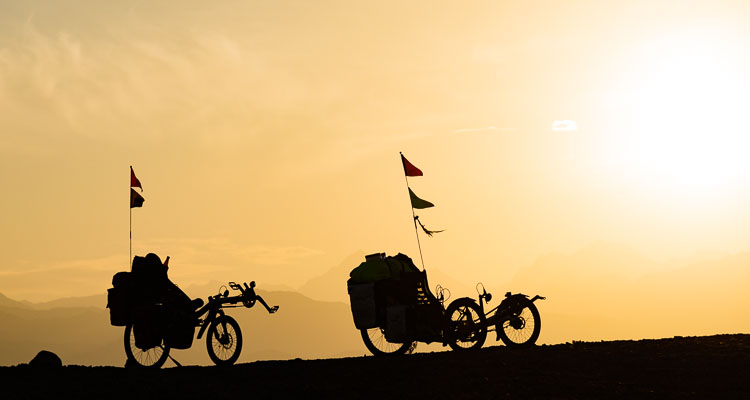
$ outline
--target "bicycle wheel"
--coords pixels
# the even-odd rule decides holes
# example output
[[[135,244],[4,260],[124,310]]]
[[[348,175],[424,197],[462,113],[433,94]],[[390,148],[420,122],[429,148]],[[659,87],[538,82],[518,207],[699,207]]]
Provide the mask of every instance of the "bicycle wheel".
[[[243,342],[240,327],[236,320],[226,314],[212,321],[208,329],[206,340],[207,351],[211,360],[217,365],[233,365],[239,358]]]
[[[447,334],[448,343],[452,349],[457,351],[481,348],[486,339],[487,333],[486,318],[474,300],[469,298],[462,298],[454,301],[447,307],[446,314],[448,320],[446,336]]]
[[[378,356],[385,355],[398,355],[412,352],[416,346],[415,347],[415,342],[397,343],[388,342],[385,337],[383,329],[375,327],[377,328],[365,329],[360,330],[363,341],[368,350],[374,355]]]
[[[160,344],[154,347],[144,350],[137,347],[135,343],[135,335],[133,331],[133,324],[128,324],[125,329],[124,334],[124,342],[125,352],[128,360],[135,365],[145,368],[151,368],[158,369],[165,363],[169,355],[170,349],[162,339]]]
[[[509,319],[502,321],[502,325],[498,325],[497,327],[500,338],[506,346],[529,346],[534,344],[539,336],[541,328],[541,320],[539,312],[533,302],[527,301],[523,305],[519,311],[513,313]]]

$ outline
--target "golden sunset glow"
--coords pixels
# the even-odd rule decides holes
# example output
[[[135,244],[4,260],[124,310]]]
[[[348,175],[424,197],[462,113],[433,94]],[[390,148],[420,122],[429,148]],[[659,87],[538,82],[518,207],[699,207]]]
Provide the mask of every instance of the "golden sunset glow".
[[[627,169],[631,184],[640,185],[643,190],[671,190],[685,196],[714,197],[713,201],[718,201],[745,185],[750,172],[746,151],[750,143],[744,112],[750,105],[750,82],[745,71],[749,61],[742,43],[736,35],[714,28],[669,32],[660,37],[653,37],[638,44],[628,54],[629,63],[623,63],[625,68],[619,73],[621,88],[608,100],[619,105],[632,104],[630,119],[623,119],[628,125],[628,138],[613,143],[606,153]]]
[[[409,180],[413,191],[436,206],[416,212],[427,228],[446,231],[419,239],[431,285],[448,286],[454,298],[476,295],[474,287],[480,281],[499,299],[507,290],[548,296],[539,308],[545,322],[539,343],[738,332],[750,330],[746,289],[750,276],[750,39],[748,2],[622,1],[474,1],[439,4],[429,1],[239,1],[213,2],[0,0],[0,255],[0,294],[14,300],[40,303],[62,298],[105,295],[114,273],[129,269],[129,165],[143,184],[144,207],[132,209],[133,254],[171,256],[169,278],[195,296],[212,294],[228,281],[257,281],[261,290],[284,292],[290,301],[326,301],[348,313],[347,275],[368,253],[403,253],[420,260],[399,151],[425,173]],[[332,351],[343,339],[324,337],[325,351],[300,343],[293,350],[309,356],[357,355],[361,344],[349,317],[328,322],[353,345]],[[697,318],[683,309],[684,303],[716,316]],[[723,301],[719,312],[698,300],[712,296]],[[266,347],[275,351],[274,336],[256,333]],[[312,311],[300,306],[295,317],[312,319]],[[281,318],[294,306],[281,304]]]

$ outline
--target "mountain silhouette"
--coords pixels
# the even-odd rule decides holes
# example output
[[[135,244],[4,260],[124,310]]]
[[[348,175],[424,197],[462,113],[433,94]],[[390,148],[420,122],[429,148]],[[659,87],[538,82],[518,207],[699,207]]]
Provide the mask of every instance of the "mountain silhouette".
[[[0,328],[0,365],[12,365],[27,362],[42,349],[47,349],[59,355],[66,364],[123,366],[126,360],[122,342],[124,328],[110,326],[105,296],[97,295],[29,305],[0,295],[0,318],[3,322]],[[358,332],[354,327],[348,303],[316,301],[295,292],[257,290],[269,303],[281,305],[281,311],[271,316],[259,307],[228,309],[227,313],[237,318],[245,340],[239,363],[265,359],[322,358],[361,355],[366,352]],[[205,341],[194,341],[191,350],[175,350],[172,355],[183,365],[211,365],[205,347]]]
[[[539,344],[561,343],[576,340],[634,339],[744,332],[750,331],[750,299],[744,292],[750,283],[750,253],[727,255],[698,261],[682,260],[670,263],[657,263],[625,246],[596,243],[570,254],[549,254],[520,271],[502,288],[489,283],[486,288],[496,296],[488,306],[495,307],[506,290],[547,296],[547,300],[537,302],[543,322]],[[368,354],[353,323],[346,291],[348,272],[360,262],[355,253],[305,287],[308,294],[287,290],[264,290],[264,282],[258,282],[258,292],[271,304],[280,304],[281,312],[270,316],[261,309],[230,308],[227,312],[239,321],[246,342],[239,363],[256,360],[356,356]],[[43,349],[55,352],[68,364],[101,365],[123,365],[125,360],[122,342],[123,328],[110,326],[105,294],[62,299],[36,304],[12,299],[0,294],[0,365],[10,365],[26,362]],[[174,351],[173,356],[184,365],[210,365],[204,343],[195,341],[191,349]],[[452,290],[451,301],[464,296],[476,297],[473,288],[456,289],[444,283],[438,270],[428,269],[428,278],[432,290],[438,282]],[[193,298],[217,294],[222,283],[211,283],[189,286],[185,291]],[[322,301],[310,297],[326,284],[342,301]],[[444,351],[441,345],[425,345],[420,343],[416,351]],[[492,334],[488,345],[495,344]]]
[[[26,308],[31,308],[34,304],[24,301],[19,301],[13,300],[4,295],[0,292],[0,307]]]
[[[346,282],[349,278],[350,271],[365,260],[365,253],[360,250],[349,255],[340,263],[323,274],[311,279],[299,287],[298,291],[303,294],[317,300],[348,302],[348,295],[346,287]]]

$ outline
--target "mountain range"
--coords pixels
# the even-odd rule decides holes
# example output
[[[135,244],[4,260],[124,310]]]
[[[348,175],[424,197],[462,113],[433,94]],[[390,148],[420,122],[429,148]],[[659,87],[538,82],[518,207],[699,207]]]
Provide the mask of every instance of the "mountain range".
[[[542,318],[542,332],[539,343],[557,343],[581,340],[633,339],[746,332],[750,331],[750,316],[745,312],[750,306],[750,298],[744,292],[750,282],[750,252],[701,260],[657,263],[624,246],[597,243],[570,254],[548,254],[520,271],[503,287],[486,287],[495,297],[488,307],[496,307],[505,291],[544,295],[548,298],[537,302]],[[240,362],[269,359],[322,358],[363,355],[367,352],[353,323],[346,291],[348,272],[365,258],[356,252],[327,272],[294,290],[265,290],[262,282],[258,282],[258,291],[270,305],[280,304],[280,312],[269,316],[262,307],[229,309],[228,313],[239,321],[245,341]],[[66,364],[105,365],[124,365],[125,357],[122,342],[123,328],[110,326],[105,293],[82,297],[64,298],[42,303],[33,303],[11,299],[0,294],[0,366],[27,362],[41,349],[57,352]],[[173,355],[180,363],[206,365],[210,363],[203,342],[194,341],[192,349],[174,351]],[[472,290],[431,268],[427,273],[432,289],[438,282],[455,290],[450,301],[467,295],[475,297]],[[186,288],[188,295],[202,298],[219,292],[222,283],[211,282]],[[420,344],[417,351],[440,351],[442,346]],[[492,333],[486,346],[494,344]]]

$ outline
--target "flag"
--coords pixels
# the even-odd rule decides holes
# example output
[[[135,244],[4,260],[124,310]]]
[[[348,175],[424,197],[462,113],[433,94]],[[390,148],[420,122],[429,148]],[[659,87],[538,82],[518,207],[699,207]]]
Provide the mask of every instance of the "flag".
[[[431,230],[427,229],[421,221],[420,221],[418,216],[414,216],[415,219],[419,224],[425,233],[426,234],[431,237],[433,236],[433,234],[442,232],[445,230]]]
[[[145,199],[133,189],[131,187],[130,196],[130,208],[138,207],[142,207],[143,203],[144,203]]]
[[[133,169],[131,165],[130,169],[131,173],[131,185],[130,183],[131,188],[134,187],[138,187],[143,191],[142,185],[135,175]]]
[[[409,193],[411,201],[412,207],[413,208],[419,209],[423,209],[431,207],[434,207],[434,204],[428,201],[424,200],[420,198],[409,188]]]
[[[421,170],[413,165],[401,154],[402,163],[403,165],[405,174],[407,177],[412,176],[423,176],[423,174]]]

